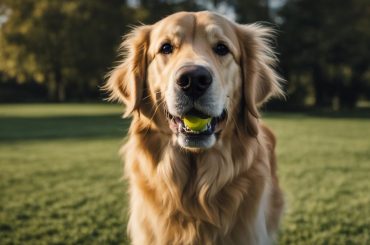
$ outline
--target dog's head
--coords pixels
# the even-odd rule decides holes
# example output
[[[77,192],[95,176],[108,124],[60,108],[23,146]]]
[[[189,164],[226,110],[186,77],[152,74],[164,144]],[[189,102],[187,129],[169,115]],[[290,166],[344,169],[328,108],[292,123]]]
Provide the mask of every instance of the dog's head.
[[[122,45],[124,56],[123,61],[110,73],[106,87],[111,93],[111,98],[123,101],[126,106],[126,116],[132,114],[147,121],[146,126],[171,134],[173,139],[182,147],[188,149],[201,149],[210,148],[233,130],[240,130],[253,136],[258,134],[257,120],[259,116],[257,108],[271,96],[282,94],[279,84],[279,78],[274,71],[275,58],[269,44],[272,30],[256,25],[241,25],[234,23],[219,15],[209,12],[199,12],[195,13],[181,12],[170,16],[150,26],[139,26],[127,35]]]

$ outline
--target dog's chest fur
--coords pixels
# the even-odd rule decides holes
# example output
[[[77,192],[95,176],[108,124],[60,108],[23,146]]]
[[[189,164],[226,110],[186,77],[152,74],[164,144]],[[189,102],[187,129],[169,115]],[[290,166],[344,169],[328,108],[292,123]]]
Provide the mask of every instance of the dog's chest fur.
[[[151,132],[144,134],[131,135],[124,149],[126,157],[126,174],[129,178],[131,199],[131,213],[129,225],[129,230],[134,244],[234,244],[268,244],[269,240],[265,215],[269,196],[268,190],[269,178],[269,170],[268,159],[257,158],[268,154],[259,154],[264,148],[253,139],[249,139],[249,149],[242,149],[243,144],[238,144],[237,139],[217,146],[205,153],[187,153],[176,146],[162,140],[163,136]],[[136,152],[134,157],[129,152]]]

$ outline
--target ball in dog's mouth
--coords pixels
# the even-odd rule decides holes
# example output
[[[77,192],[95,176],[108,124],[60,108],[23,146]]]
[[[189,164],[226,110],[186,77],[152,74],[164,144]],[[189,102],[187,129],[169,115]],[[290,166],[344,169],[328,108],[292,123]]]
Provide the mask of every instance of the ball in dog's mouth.
[[[187,115],[183,117],[183,122],[185,126],[186,129],[188,129],[193,132],[201,132],[205,131],[211,127],[210,123],[212,119],[211,117],[206,118],[202,118],[195,116]]]
[[[172,131],[177,137],[177,141],[181,147],[195,149],[206,149],[212,147],[216,141],[217,137],[220,133],[224,125],[225,119],[228,117],[225,109],[220,116],[215,117],[211,117],[207,115],[194,110],[181,117],[174,116],[167,112],[167,117],[169,121],[169,125]]]

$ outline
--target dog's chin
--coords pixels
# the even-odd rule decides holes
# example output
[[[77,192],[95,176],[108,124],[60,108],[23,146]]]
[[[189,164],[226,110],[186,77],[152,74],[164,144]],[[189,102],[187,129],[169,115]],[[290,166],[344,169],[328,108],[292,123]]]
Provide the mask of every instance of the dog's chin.
[[[216,138],[215,134],[207,135],[198,135],[200,136],[193,135],[189,135],[181,133],[176,134],[177,139],[177,143],[182,147],[191,151],[198,151],[208,149],[212,147],[216,142]]]
[[[196,115],[199,117],[207,118],[211,118],[211,119],[204,128],[203,130],[199,131],[194,131],[190,129],[186,126],[182,117],[175,116],[167,112],[167,116],[170,127],[174,135],[179,146],[183,148],[193,152],[205,150],[210,148],[214,146],[221,132],[225,125],[227,116],[226,109],[218,116],[214,117],[209,116],[198,111],[193,110],[185,115]]]

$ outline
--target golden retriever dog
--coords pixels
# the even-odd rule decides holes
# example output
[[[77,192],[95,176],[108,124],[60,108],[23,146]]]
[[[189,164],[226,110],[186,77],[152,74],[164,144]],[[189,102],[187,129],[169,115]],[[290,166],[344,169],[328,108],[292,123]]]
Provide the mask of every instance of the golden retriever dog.
[[[261,122],[258,107],[271,97],[282,95],[279,77],[274,70],[276,59],[270,45],[272,30],[255,24],[247,25],[237,24],[216,13],[205,12],[182,12],[171,15],[152,25],[144,25],[136,28],[126,36],[122,45],[123,59],[111,72],[105,86],[112,98],[125,103],[125,116],[133,116],[127,141],[122,149],[125,165],[125,174],[129,180],[130,210],[128,231],[133,244],[137,245],[238,244],[273,244],[283,207],[283,200],[276,173],[275,140],[273,133]]]

